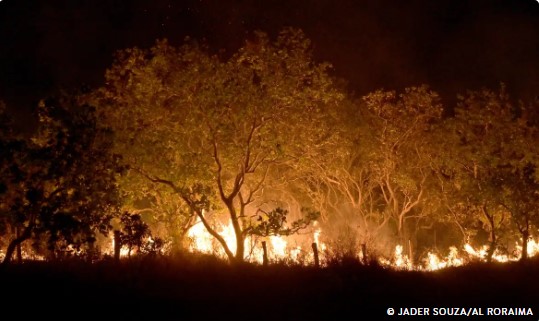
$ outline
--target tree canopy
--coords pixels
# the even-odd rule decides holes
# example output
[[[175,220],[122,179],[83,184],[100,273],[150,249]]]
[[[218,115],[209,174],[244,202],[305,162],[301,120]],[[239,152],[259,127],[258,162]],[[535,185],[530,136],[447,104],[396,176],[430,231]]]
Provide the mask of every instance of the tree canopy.
[[[281,201],[265,197],[265,190],[288,179],[282,175],[314,157],[320,157],[320,152],[331,139],[330,120],[344,94],[337,88],[329,74],[330,65],[313,61],[310,44],[301,31],[286,29],[272,42],[265,33],[258,32],[241,48],[228,59],[212,54],[197,42],[190,42],[175,48],[162,40],[149,50],[133,48],[118,53],[116,62],[106,73],[107,85],[98,92],[99,111],[116,133],[116,147],[131,165],[131,174],[147,179],[148,183],[161,183],[170,187],[169,193],[188,206],[192,214],[197,216],[205,227],[221,244],[230,259],[244,260],[244,239],[259,223],[252,218],[259,208],[268,213],[279,213],[268,207],[290,206]],[[211,217],[224,212],[232,223],[236,236],[235,253],[218,232]]]
[[[236,52],[212,52],[204,43],[187,39],[178,47],[160,39],[150,48],[129,48],[117,52],[113,65],[105,72],[105,85],[81,94],[62,95],[42,100],[37,107],[39,126],[28,137],[15,133],[2,103],[0,109],[0,245],[6,249],[6,264],[25,241],[31,239],[37,252],[52,257],[78,252],[90,252],[99,233],[106,235],[115,226],[117,256],[120,242],[130,252],[156,253],[171,242],[179,251],[189,245],[189,233],[196,224],[206,230],[232,263],[251,259],[253,242],[281,235],[292,235],[312,226],[311,237],[319,241],[312,222],[316,220],[332,250],[363,258],[384,256],[396,245],[402,245],[412,261],[438,245],[488,244],[485,259],[492,260],[496,253],[522,250],[522,260],[528,257],[528,241],[539,234],[539,139],[537,103],[528,104],[511,97],[506,87],[469,91],[458,97],[457,106],[443,106],[438,94],[426,84],[395,90],[380,89],[359,98],[346,90],[341,81],[333,77],[331,64],[314,60],[311,44],[301,30],[287,28],[273,38],[262,32],[254,32]]]
[[[112,143],[110,131],[97,122],[93,107],[79,104],[73,97],[60,97],[43,100],[39,105],[39,128],[31,138],[23,140],[3,135],[2,172],[1,210],[3,227],[8,228],[16,234],[7,247],[4,262],[9,262],[16,247],[29,238],[34,240],[34,246],[47,256],[64,253],[68,251],[75,252],[95,242],[97,232],[106,233],[109,228],[109,221],[116,212],[120,197],[116,182],[118,176],[123,170],[120,157],[111,152]]]

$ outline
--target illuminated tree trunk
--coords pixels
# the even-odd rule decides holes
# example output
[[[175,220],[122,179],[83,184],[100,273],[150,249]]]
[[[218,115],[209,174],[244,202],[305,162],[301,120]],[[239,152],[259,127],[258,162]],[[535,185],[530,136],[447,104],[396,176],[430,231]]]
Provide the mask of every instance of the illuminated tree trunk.
[[[267,248],[266,241],[262,241],[263,255],[263,266],[267,266],[268,265],[268,261]]]
[[[528,246],[529,232],[530,231],[526,230],[522,232],[522,248],[521,261],[524,261],[528,259]]]
[[[490,214],[487,209],[485,205],[483,206],[482,207],[482,211],[484,215],[487,219],[490,227],[489,243],[489,248],[487,252],[487,258],[486,258],[488,263],[492,262],[492,258],[495,251],[496,246],[497,238],[495,230],[495,224],[493,215]]]
[[[241,229],[239,223],[236,218],[236,220],[235,224],[233,221],[233,224],[235,232],[237,249],[235,255],[235,261],[239,263],[243,262],[244,261],[245,251],[245,244],[242,230]]]
[[[115,230],[113,234],[114,234],[114,259],[117,261],[121,260],[120,259],[120,253],[122,245],[121,241],[120,232],[121,231]]]
[[[233,259],[236,263],[240,263],[244,261],[244,255],[245,249],[243,232],[241,228],[237,212],[232,201],[225,200],[225,202],[229,211],[230,216],[232,225],[234,229],[236,241],[236,252]]]
[[[314,242],[313,241],[312,246],[314,258],[315,267],[319,268],[318,267],[320,266],[319,261],[319,254],[317,244],[318,243]]]
[[[517,220],[517,225],[522,237],[522,251],[520,260],[525,262],[528,258],[528,244],[530,235],[529,231],[530,223],[530,219],[527,213],[523,215],[524,219],[524,224],[520,224]]]
[[[496,234],[493,228],[492,230],[491,228],[489,240],[490,242],[489,247],[487,253],[487,261],[488,263],[492,262],[492,258],[495,251],[496,245]]]

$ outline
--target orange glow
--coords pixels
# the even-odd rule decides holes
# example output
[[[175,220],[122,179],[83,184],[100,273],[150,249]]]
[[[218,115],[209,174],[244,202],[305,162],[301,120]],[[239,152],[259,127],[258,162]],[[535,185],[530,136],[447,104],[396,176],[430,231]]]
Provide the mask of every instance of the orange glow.
[[[314,255],[310,246],[310,242],[316,242],[321,259],[328,247],[321,239],[322,231],[318,224],[314,222],[311,236],[305,236],[305,241],[302,245],[292,244],[287,237],[279,236],[272,236],[255,240],[248,237],[246,241],[246,261],[261,264],[263,260],[261,241],[266,241],[268,253],[268,260],[273,261],[285,260],[301,264],[312,264],[314,260]],[[461,250],[454,246],[450,246],[448,254],[444,257],[430,251],[421,259],[417,263],[412,261],[405,253],[402,245],[396,245],[392,258],[379,257],[378,262],[384,266],[400,270],[410,270],[433,271],[451,267],[458,267],[474,261],[486,261],[488,246],[486,245],[476,248],[466,243]],[[202,224],[198,221],[188,233],[191,243],[189,247],[190,251],[216,255],[226,260],[226,255],[214,238],[207,232]],[[236,251],[234,230],[231,224],[222,225],[216,230],[226,241],[232,252]],[[515,244],[515,254],[509,256],[496,251],[491,259],[497,262],[506,262],[519,260],[521,255],[521,245]],[[528,244],[529,257],[536,255],[539,251],[539,243],[532,239]],[[362,260],[362,253],[358,253],[357,259]]]
[[[263,252],[261,242],[266,241],[269,261],[275,261],[284,260],[306,264],[314,262],[314,256],[311,249],[307,247],[291,243],[287,237],[273,235],[263,238],[254,238],[250,236],[245,239],[246,249],[245,261],[262,264],[263,260]],[[209,234],[199,219],[196,224],[189,230],[188,235],[190,242],[188,249],[192,252],[196,252],[215,255],[226,260],[226,255],[220,244]],[[234,254],[236,250],[236,242],[234,230],[230,222],[225,225],[220,224],[216,227],[216,231],[224,238],[228,246]],[[320,228],[316,228],[312,236],[312,240],[318,244],[321,253],[326,249],[326,245],[320,241],[320,236],[321,232]]]
[[[449,254],[445,257],[440,257],[432,252],[428,252],[426,258],[424,258],[420,264],[413,265],[408,256],[403,254],[403,246],[397,245],[392,259],[380,258],[379,261],[383,266],[404,270],[433,271],[451,267],[455,267],[464,265],[473,261],[477,261],[486,262],[487,259],[488,245],[484,245],[478,248],[473,247],[469,244],[465,244],[460,252],[455,246],[450,247]],[[515,252],[511,255],[503,254],[496,250],[492,257],[492,261],[501,263],[518,261],[521,257],[522,252],[522,248],[518,242],[515,246]],[[539,243],[534,240],[530,240],[528,244],[528,257],[533,257],[539,253]]]

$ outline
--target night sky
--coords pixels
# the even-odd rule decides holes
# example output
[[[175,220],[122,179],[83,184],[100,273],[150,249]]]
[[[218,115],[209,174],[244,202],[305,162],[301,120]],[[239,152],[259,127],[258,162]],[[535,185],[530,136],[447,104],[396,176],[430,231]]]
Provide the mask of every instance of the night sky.
[[[46,1],[14,0],[0,0],[0,97],[22,119],[35,105],[37,100],[60,89],[78,88],[82,85],[96,87],[102,83],[105,69],[110,66],[116,50],[132,46],[149,47],[159,38],[166,38],[177,45],[187,36],[207,40],[212,49],[233,52],[253,30],[262,30],[274,35],[285,26],[301,27],[313,42],[316,58],[333,63],[336,75],[347,81],[350,90],[358,94],[364,94],[376,89],[395,89],[427,83],[451,104],[457,92],[484,86],[493,87],[504,81],[513,95],[527,101],[535,99],[539,94],[539,3],[535,0],[338,0],[274,0],[270,1],[250,0],[187,0],[183,1],[147,0],[122,1],[118,0],[50,0]]]

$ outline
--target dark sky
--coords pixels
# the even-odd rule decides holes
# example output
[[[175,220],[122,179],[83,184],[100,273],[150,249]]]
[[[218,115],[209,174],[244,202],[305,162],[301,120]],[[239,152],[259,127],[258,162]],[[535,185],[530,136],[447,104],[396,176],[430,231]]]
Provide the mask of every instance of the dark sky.
[[[427,83],[449,101],[459,92],[484,86],[494,87],[502,80],[514,94],[528,101],[539,95],[539,3],[535,0],[273,0],[187,0],[183,1],[143,0],[122,1],[118,0],[0,0],[0,98],[7,102],[9,107],[23,115],[35,105],[37,99],[60,88],[78,87],[82,84],[97,86],[102,82],[104,71],[112,62],[114,50],[133,46],[148,47],[158,38],[167,38],[178,45],[184,37],[205,38],[213,48],[232,51],[240,45],[249,31],[259,29],[274,34],[285,26],[301,27],[313,42],[317,58],[334,64],[337,75],[347,80],[351,89],[360,95],[379,88],[393,89]]]

